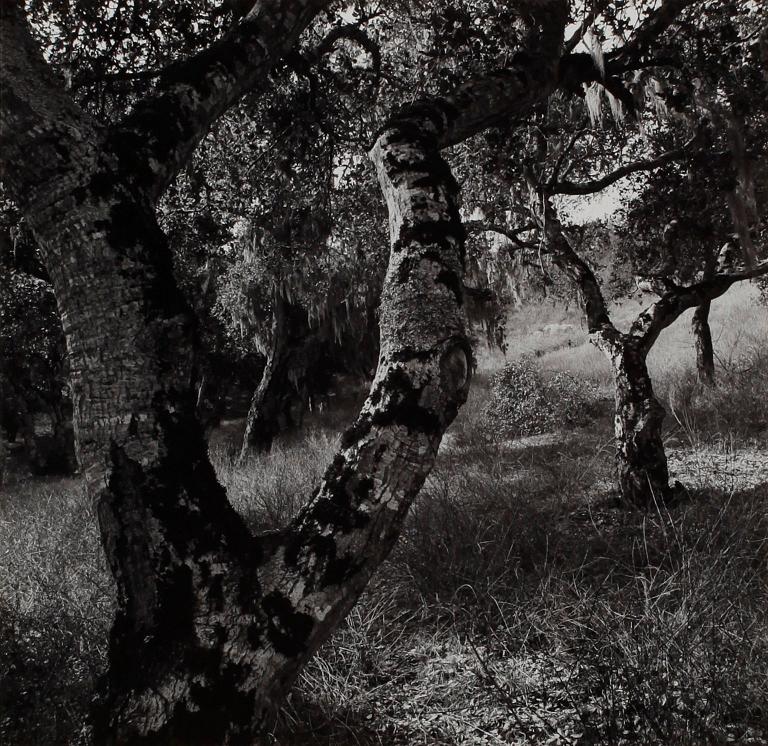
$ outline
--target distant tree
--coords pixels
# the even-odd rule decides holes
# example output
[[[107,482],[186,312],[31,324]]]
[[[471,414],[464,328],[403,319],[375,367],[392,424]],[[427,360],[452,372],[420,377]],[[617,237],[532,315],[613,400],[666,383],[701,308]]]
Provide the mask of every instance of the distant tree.
[[[708,279],[745,256],[753,263],[758,255],[765,254],[768,213],[768,77],[765,72],[765,30],[768,26],[768,7],[743,3],[725,3],[709,6],[706,19],[700,18],[687,29],[673,54],[675,72],[660,72],[647,82],[652,84],[652,99],[668,133],[690,130],[705,120],[707,143],[699,156],[678,164],[668,164],[650,174],[640,191],[627,207],[626,251],[637,275],[653,279],[660,276],[688,284],[699,279]],[[715,377],[714,353],[708,319],[710,304],[707,300],[695,309],[692,321],[698,375],[703,384],[712,385]]]
[[[622,498],[640,506],[672,495],[662,437],[663,408],[655,396],[644,359],[661,332],[687,309],[695,306],[694,326],[702,331],[697,340],[703,374],[712,353],[706,318],[710,302],[738,281],[758,277],[768,272],[766,261],[756,264],[753,238],[765,232],[765,183],[756,164],[764,163],[766,110],[758,79],[738,125],[711,102],[677,93],[678,120],[672,120],[652,73],[646,72],[638,79],[613,83],[600,91],[586,90],[587,118],[578,102],[551,99],[546,111],[537,112],[526,125],[493,135],[492,147],[481,151],[482,170],[474,168],[474,182],[468,192],[488,219],[474,222],[477,231],[502,236],[495,263],[506,268],[553,264],[561,269],[579,291],[592,341],[606,354],[613,368],[616,398],[617,477]],[[620,332],[610,320],[601,284],[594,268],[597,251],[594,232],[564,229],[555,198],[593,195],[627,177],[651,173],[644,182],[636,182],[628,224],[613,239],[613,253],[626,258],[645,286],[660,298],[639,315],[627,333]],[[680,34],[675,48],[662,51],[677,61],[710,29],[709,19],[700,19],[689,36]],[[755,21],[752,14],[740,19],[718,11],[712,21],[713,37],[722,47],[730,37],[720,27],[740,22],[748,26]],[[604,90],[610,96],[616,124],[601,125]],[[610,66],[611,54],[593,50],[594,63]],[[747,68],[752,46],[741,52],[741,67],[733,63],[727,70]],[[642,118],[644,132],[621,122]],[[727,258],[720,249],[732,237]]]

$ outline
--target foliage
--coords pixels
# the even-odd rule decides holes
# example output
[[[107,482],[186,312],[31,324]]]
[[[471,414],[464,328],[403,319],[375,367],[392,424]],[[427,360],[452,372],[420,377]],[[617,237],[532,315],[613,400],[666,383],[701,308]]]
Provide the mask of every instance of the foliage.
[[[704,432],[710,437],[735,437],[741,439],[762,438],[768,431],[768,353],[758,341],[742,353],[734,360],[717,359],[717,387],[703,386],[692,372],[685,372],[670,384],[668,393],[669,407],[674,418],[690,439],[698,440]]]
[[[489,432],[496,438],[504,438],[537,435],[565,428],[581,426],[588,423],[593,416],[596,391],[592,384],[580,380],[565,371],[558,372],[548,378],[544,377],[531,358],[522,358],[506,365],[493,379],[488,403],[485,410]]]
[[[55,299],[49,284],[43,280],[13,269],[0,268],[0,374],[17,395],[21,397],[29,406],[43,407],[59,401],[66,386],[66,361],[62,330]]]
[[[161,2],[142,0],[95,2],[91,0],[25,0],[28,16],[49,62],[64,78],[78,103],[102,119],[117,119],[137,97],[147,92],[162,70],[180,58],[198,52],[219,36],[231,17],[222,12],[222,4],[215,0],[195,0],[191,2],[168,0]]]
[[[312,663],[303,681],[333,718],[341,706],[368,712],[404,739],[478,740],[478,733],[510,738],[513,719],[519,738],[684,743],[765,734],[765,496],[742,497],[735,515],[720,511],[721,494],[704,498],[702,508],[627,525],[610,508],[589,512],[590,528],[577,510],[564,517],[543,497],[541,472],[556,472],[545,486],[559,501],[573,481],[573,463],[585,455],[582,443],[577,452],[547,451],[534,479],[512,487],[486,458],[478,472],[456,458],[448,478],[433,478],[393,561],[385,599],[353,615],[334,647]],[[301,303],[313,318],[369,307],[377,294],[386,244],[363,149],[379,113],[421,94],[445,90],[468,76],[506,63],[525,30],[511,3],[397,3],[394,12],[372,11],[361,2],[346,10],[357,22],[369,21],[376,42],[359,46],[343,39],[318,63],[308,43],[290,65],[274,74],[270,91],[224,116],[167,197],[161,216],[175,250],[177,272],[213,344],[238,340],[238,354],[265,336],[273,290]],[[211,2],[56,3],[28,0],[49,57],[75,88],[78,99],[103,119],[119,118],[164,65],[209,43],[233,17]],[[517,129],[502,127],[487,136],[481,149],[461,146],[452,154],[467,196],[464,208],[521,229],[527,195],[519,165],[546,180],[562,172],[588,179],[617,164],[616,143],[623,158],[656,151],[689,132],[691,121],[630,134],[620,118],[600,132],[593,99],[588,130],[565,163],[566,140],[585,118],[581,103],[560,96]],[[4,684],[0,705],[9,709],[28,686],[43,695],[72,687],[75,696],[39,697],[44,725],[32,724],[36,740],[63,741],[79,713],[92,675],[70,651],[93,650],[93,670],[101,663],[109,604],[80,593],[58,593],[67,580],[49,567],[36,568],[41,615],[20,608],[27,547],[15,544],[12,567],[2,585],[4,668],[22,684]],[[498,374],[486,411],[487,429],[495,438],[549,432],[589,422],[595,392],[566,372],[545,378],[529,360],[520,360]],[[262,461],[241,494],[241,508],[257,526],[281,525],[317,476],[316,453],[331,446],[311,443],[297,466]],[[58,328],[44,322],[42,338],[25,327],[24,308],[52,310],[45,282],[8,270],[0,280],[10,290],[0,312],[10,358],[30,354],[25,371],[52,357]],[[483,636],[483,651],[460,645],[450,661],[416,634],[404,642],[386,631],[401,628],[414,607],[433,619],[435,640],[446,618],[470,617],[454,629]],[[728,168],[709,176],[704,159],[686,171],[670,168],[656,194],[663,205],[690,183],[694,197],[684,202],[689,220],[710,208],[701,198],[701,184],[717,183],[720,199]],[[447,712],[464,712],[468,690],[490,720],[479,731],[439,719]],[[86,569],[83,588],[105,587],[106,569],[94,553],[63,552]],[[638,77],[638,91],[658,84],[657,111],[695,92],[675,88],[676,81]],[[73,539],[55,530],[34,539],[30,562],[60,553]],[[712,38],[730,54],[753,55],[728,25],[729,2]],[[518,266],[547,271],[534,231],[523,231],[526,251]],[[689,16],[668,52],[695,50],[708,27],[697,27],[689,45],[681,43],[694,20]],[[632,32],[627,17],[612,11],[600,42]],[[757,69],[740,63],[735,89],[760,90]],[[28,724],[29,712],[22,709],[0,722],[14,737]],[[491,282],[484,246],[469,258],[476,277]],[[751,198],[743,158],[734,160],[742,204]],[[438,716],[429,721],[408,714],[428,703],[437,704]],[[71,668],[71,680],[51,682],[50,665]],[[653,207],[657,234],[675,219]],[[692,254],[674,258],[689,274],[698,268]],[[704,237],[726,230],[724,209]],[[501,279],[514,275],[495,245]],[[706,69],[710,90],[719,90],[723,78]],[[735,98],[733,112],[751,109],[754,100]],[[412,72],[399,56],[407,47],[406,62],[429,61]],[[727,134],[722,129],[712,139],[720,147]],[[599,230],[581,233],[591,245]],[[281,467],[290,479],[270,478]]]

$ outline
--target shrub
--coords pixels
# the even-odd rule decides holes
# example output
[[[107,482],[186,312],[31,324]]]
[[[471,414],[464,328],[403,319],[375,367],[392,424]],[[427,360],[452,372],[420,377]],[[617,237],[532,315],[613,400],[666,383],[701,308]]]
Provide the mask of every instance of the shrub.
[[[492,380],[490,398],[485,408],[486,424],[493,436],[506,438],[541,434],[569,427],[585,426],[594,416],[597,391],[594,384],[582,381],[565,372],[559,372],[546,379],[530,358],[524,357],[505,366]]]

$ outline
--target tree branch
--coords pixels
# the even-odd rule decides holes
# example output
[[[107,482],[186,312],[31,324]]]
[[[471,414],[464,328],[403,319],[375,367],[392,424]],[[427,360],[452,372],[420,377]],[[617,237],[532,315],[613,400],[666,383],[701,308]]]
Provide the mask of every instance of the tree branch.
[[[551,0],[531,7],[537,28],[544,29],[537,38],[536,54],[519,53],[513,57],[511,65],[488,75],[472,79],[459,86],[453,94],[408,104],[394,114],[390,121],[393,126],[409,128],[416,122],[429,121],[431,131],[440,149],[454,145],[492,126],[508,125],[510,118],[516,118],[550,96],[560,83],[560,54],[568,8],[567,2],[560,0]]]
[[[589,182],[577,183],[565,180],[546,185],[544,188],[547,194],[580,195],[586,195],[598,192],[625,177],[634,173],[653,170],[662,166],[689,155],[689,149],[696,141],[698,137],[694,136],[681,147],[666,152],[656,158],[627,164],[600,178]]]
[[[658,300],[640,314],[630,328],[629,335],[637,339],[646,352],[652,347],[661,332],[670,325],[685,311],[706,302],[710,302],[724,294],[734,284],[741,281],[768,275],[768,259],[750,267],[734,272],[716,274],[710,278],[689,286],[671,288]]]
[[[638,65],[644,65],[651,46],[669,26],[673,24],[682,11],[698,0],[663,0],[662,4],[645,18],[628,42],[621,47],[605,55],[606,70],[615,75],[626,71],[633,70]]]
[[[596,2],[589,13],[585,17],[579,27],[565,43],[564,50],[564,54],[570,54],[581,41],[589,29],[597,19],[610,4],[611,0],[603,0],[600,2]]]
[[[72,83],[72,89],[78,89],[90,85],[101,83],[126,82],[132,80],[150,80],[158,78],[162,76],[166,73],[167,68],[157,68],[155,69],[147,69],[135,71],[125,71],[109,73],[85,75],[75,78]]]
[[[356,23],[333,28],[323,39],[310,55],[310,59],[317,60],[331,52],[338,41],[346,39],[355,43],[364,49],[371,56],[374,66],[374,70],[378,76],[381,66],[381,51],[378,44]]]
[[[48,202],[59,195],[51,195],[50,180],[70,168],[76,160],[81,168],[98,157],[106,131],[89,115],[77,106],[65,88],[63,80],[57,77],[44,59],[39,46],[32,37],[26,15],[20,2],[3,2],[0,17],[0,130],[0,156],[2,160],[2,177],[24,212],[29,205],[35,205],[35,209],[43,209]]]
[[[559,155],[553,168],[549,179],[547,183],[546,189],[550,188],[556,183],[559,176],[566,157],[572,150],[578,140],[590,130],[585,129],[580,129],[573,134],[568,143],[563,149]]]
[[[508,239],[511,243],[520,248],[535,248],[536,244],[526,241],[520,239],[519,234],[536,229],[536,225],[531,223],[516,229],[510,229],[505,226],[480,220],[464,221],[464,227],[468,234],[490,232],[501,235]]]
[[[556,265],[574,282],[582,297],[589,333],[615,333],[616,331],[610,319],[600,286],[592,270],[573,248],[566,236],[556,211],[550,199],[545,197],[541,210],[535,210],[534,214],[544,238],[548,251]]]
[[[129,155],[135,171],[135,183],[153,199],[158,199],[216,119],[245,93],[264,81],[273,65],[294,47],[301,33],[332,0],[260,0],[242,22],[231,29],[223,38],[192,58],[170,66],[161,75],[156,91],[145,99],[111,132],[110,141],[117,152]]]

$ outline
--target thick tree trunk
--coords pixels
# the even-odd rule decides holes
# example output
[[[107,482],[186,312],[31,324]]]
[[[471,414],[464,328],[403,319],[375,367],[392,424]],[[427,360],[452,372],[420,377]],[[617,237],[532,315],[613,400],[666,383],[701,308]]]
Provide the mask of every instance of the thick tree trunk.
[[[34,191],[23,206],[43,250],[62,313],[69,354],[79,454],[88,485],[97,496],[102,540],[118,589],[118,609],[110,641],[109,666],[95,713],[94,738],[98,744],[209,744],[250,742],[274,702],[278,702],[303,665],[345,616],[396,539],[409,506],[434,463],[441,436],[466,396],[470,377],[470,351],[464,328],[461,296],[463,233],[455,199],[456,188],[427,121],[382,133],[373,154],[390,208],[393,252],[382,303],[382,349],[379,369],[368,401],[312,500],[291,525],[279,534],[253,538],[226,499],[208,459],[204,436],[194,414],[193,328],[185,303],[173,279],[170,253],[149,201],[122,179],[120,167],[97,132],[81,134],[88,147],[75,167],[55,174],[56,185]]]
[[[692,326],[696,355],[696,364],[698,380],[708,386],[714,386],[715,380],[714,353],[709,318],[711,303],[707,301],[696,308],[692,319]]]
[[[110,646],[110,667],[96,725],[98,743],[204,743],[249,742],[267,710],[348,611],[395,540],[408,507],[432,466],[441,435],[466,395],[469,379],[469,352],[461,312],[461,224],[453,199],[455,188],[435,147],[411,144],[399,131],[382,134],[374,154],[393,214],[393,257],[382,308],[384,341],[380,367],[367,404],[312,501],[283,533],[251,538],[227,502],[209,464],[199,427],[190,412],[184,356],[170,369],[162,363],[170,333],[183,352],[187,336],[184,310],[169,290],[154,298],[150,317],[144,303],[98,308],[98,325],[88,303],[68,315],[67,334],[75,356],[74,375],[83,370],[76,359],[83,336],[107,351],[100,359],[89,359],[90,400],[80,400],[80,412],[92,401],[101,402],[102,428],[110,427],[110,473],[98,507],[104,541],[118,585],[120,604]],[[135,296],[138,260],[161,257],[167,251],[154,230],[148,230],[142,249],[132,250],[132,274],[101,266],[91,274],[111,287],[110,300]],[[121,326],[130,330],[142,321],[139,359],[105,344]],[[128,390],[117,383],[135,367],[142,373]],[[63,308],[77,308],[79,295],[62,295]],[[103,359],[111,370],[120,365],[120,376],[100,376]],[[91,247],[78,257],[81,263],[101,255]],[[80,437],[94,419],[89,411],[80,423]],[[70,253],[88,241],[82,232],[78,245],[63,244]],[[87,300],[104,296],[92,286]],[[123,353],[124,364],[113,359]]]
[[[662,437],[662,426],[665,415],[665,410],[654,394],[645,359],[646,354],[640,346],[626,336],[617,334],[608,339],[603,337],[596,342],[610,360],[614,377],[615,393],[615,426],[617,479],[622,500],[641,507],[667,501],[671,495],[667,460]]]

